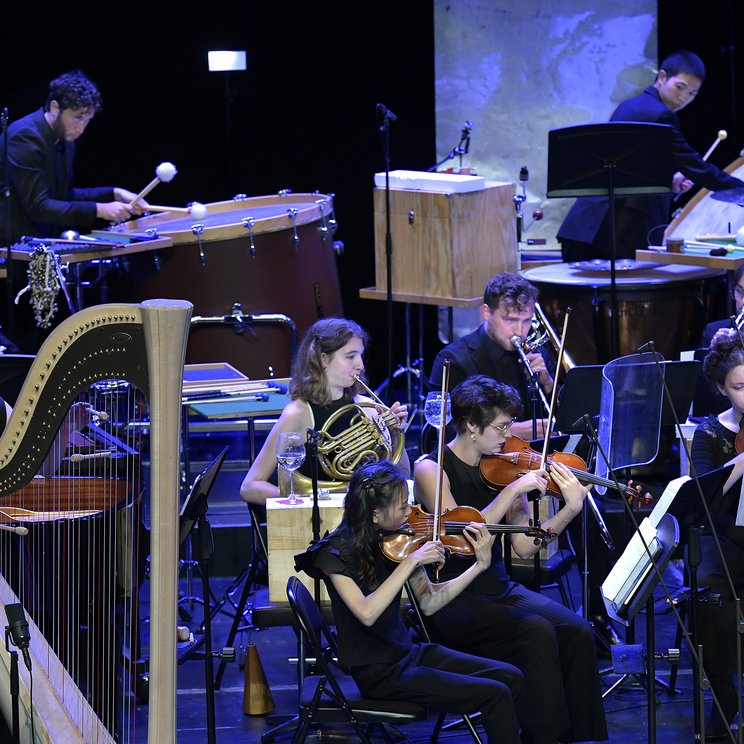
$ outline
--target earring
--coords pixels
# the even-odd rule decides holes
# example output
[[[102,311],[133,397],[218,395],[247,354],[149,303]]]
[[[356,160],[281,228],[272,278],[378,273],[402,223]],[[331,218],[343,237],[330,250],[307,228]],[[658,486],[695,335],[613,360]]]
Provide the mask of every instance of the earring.
[[[476,441],[476,436],[474,432],[471,432],[470,435],[470,437],[472,441]]]

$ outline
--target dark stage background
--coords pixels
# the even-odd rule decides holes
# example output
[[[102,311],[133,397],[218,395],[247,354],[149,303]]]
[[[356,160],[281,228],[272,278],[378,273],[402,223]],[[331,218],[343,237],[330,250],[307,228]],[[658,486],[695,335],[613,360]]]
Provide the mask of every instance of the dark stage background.
[[[358,288],[374,284],[373,174],[384,167],[375,103],[384,102],[399,118],[391,127],[391,168],[426,169],[443,155],[435,150],[434,10],[430,2],[293,4],[264,2],[222,3],[207,6],[78,4],[53,16],[39,6],[18,7],[3,23],[0,51],[0,106],[8,106],[13,120],[42,104],[49,78],[77,66],[99,84],[105,103],[79,144],[76,171],[79,185],[116,184],[137,191],[150,181],[157,163],[171,160],[180,170],[173,183],[159,187],[152,202],[181,205],[193,200],[211,202],[230,198],[239,191],[257,197],[285,188],[334,194],[339,229],[335,237],[346,245],[338,262],[345,312],[372,332],[367,372],[375,385],[387,374],[385,303],[359,300]],[[719,128],[727,128],[730,139],[719,147],[732,161],[744,141],[741,123],[741,60],[734,64],[734,29],[742,26],[741,2],[727,0],[703,12],[697,2],[659,3],[660,54],[686,45],[701,54],[709,67],[709,79],[698,102],[682,117],[692,143],[704,152]],[[207,71],[208,49],[246,49],[249,69],[230,75],[232,106],[232,182],[228,182],[225,152],[225,76]],[[434,309],[424,309],[427,369],[438,347]],[[395,306],[395,364],[404,361],[402,307]],[[519,112],[519,101],[503,101]]]

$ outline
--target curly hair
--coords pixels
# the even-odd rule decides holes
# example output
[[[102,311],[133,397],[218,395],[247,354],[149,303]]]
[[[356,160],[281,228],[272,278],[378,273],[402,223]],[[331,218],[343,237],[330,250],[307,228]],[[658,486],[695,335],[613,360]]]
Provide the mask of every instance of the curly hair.
[[[102,108],[102,97],[96,85],[79,70],[75,70],[64,73],[50,82],[48,94],[44,109],[49,112],[51,101],[57,101],[61,110],[69,109],[74,110],[90,109],[99,112]]]
[[[319,405],[326,405],[331,402],[330,393],[326,378],[322,361],[322,353],[330,356],[346,345],[352,338],[358,337],[366,347],[369,335],[356,323],[348,319],[331,317],[316,321],[308,330],[301,341],[292,365],[292,378],[290,384],[290,395],[292,399],[301,399]],[[350,396],[364,391],[360,385],[356,384],[348,391]]]
[[[363,465],[353,473],[345,499],[342,525],[356,539],[349,549],[352,557],[351,570],[354,579],[360,586],[373,592],[379,585],[380,567],[385,561],[379,546],[380,533],[373,521],[374,510],[384,510],[396,502],[401,503],[408,499],[408,489],[405,473],[388,459]]]
[[[463,434],[467,429],[468,422],[475,425],[481,433],[497,416],[497,410],[513,417],[519,417],[523,411],[521,401],[515,390],[509,386],[484,375],[474,375],[467,378],[456,386],[451,393],[452,405],[452,422],[458,434]]]
[[[538,296],[538,289],[519,274],[504,272],[494,276],[488,281],[484,293],[484,303],[493,311],[499,308],[502,301],[506,307],[514,307],[521,312],[528,309],[535,304]]]
[[[703,371],[710,380],[718,385],[723,386],[729,372],[734,368],[744,364],[744,350],[738,332],[734,329],[724,329],[715,335],[703,363]]]

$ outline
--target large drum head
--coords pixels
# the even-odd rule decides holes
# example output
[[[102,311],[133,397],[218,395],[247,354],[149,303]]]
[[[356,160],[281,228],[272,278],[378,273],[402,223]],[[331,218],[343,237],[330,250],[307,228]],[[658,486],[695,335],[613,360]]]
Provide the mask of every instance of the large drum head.
[[[667,359],[679,359],[680,351],[697,347],[708,314],[707,308],[713,293],[720,287],[723,272],[702,267],[672,264],[661,265],[624,259],[616,262],[616,284],[618,307],[619,357],[635,353],[640,346],[654,340],[655,348]],[[524,271],[523,275],[540,290],[540,303],[554,328],[561,329],[566,309],[571,308],[565,348],[577,364],[604,364],[610,361],[612,324],[611,319],[611,290],[609,262],[603,261],[550,264]]]
[[[293,333],[289,323],[267,319],[253,321],[251,316],[287,316],[295,326],[298,338],[319,317],[343,314],[333,241],[333,207],[330,197],[314,194],[292,194],[285,196],[259,197],[207,205],[207,216],[194,227],[192,219],[167,213],[133,220],[123,226],[124,231],[141,233],[153,230],[173,238],[173,246],[156,252],[129,257],[123,299],[139,302],[154,297],[178,297],[194,303],[194,316],[216,319],[212,322],[192,324],[187,352],[188,363],[228,362],[252,378],[282,377],[290,375]],[[240,309],[247,322],[231,319],[235,307]]]
[[[719,235],[736,234],[739,228],[744,226],[744,209],[736,204],[718,201],[712,198],[712,192],[702,188],[690,201],[678,216],[669,225],[664,234],[665,239],[672,237],[679,237],[688,240],[695,240],[706,235]],[[725,170],[735,176],[744,180],[744,158],[739,158],[728,166]]]

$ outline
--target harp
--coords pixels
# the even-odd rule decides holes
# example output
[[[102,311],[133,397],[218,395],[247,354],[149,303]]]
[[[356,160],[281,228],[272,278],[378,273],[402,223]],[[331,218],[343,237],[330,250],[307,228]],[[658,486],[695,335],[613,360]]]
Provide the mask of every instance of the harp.
[[[0,607],[20,600],[29,615],[33,666],[33,724],[37,740],[103,742],[144,740],[167,743],[176,741],[177,595],[181,386],[191,303],[173,300],[153,300],[137,305],[103,305],[83,310],[64,321],[48,336],[27,376],[0,440],[0,526],[25,525],[30,532],[25,537],[0,531]],[[120,558],[133,550],[132,541],[118,539],[115,531],[137,522],[140,492],[129,483],[136,480],[113,470],[110,458],[103,458],[104,477],[94,477],[89,470],[72,470],[72,476],[36,477],[76,397],[108,380],[128,381],[146,396],[149,410],[150,598],[149,703],[146,723],[135,724],[135,706],[122,642],[116,630],[120,614],[124,628],[138,625],[137,585],[122,591],[132,564]],[[118,588],[97,569],[109,547],[119,556]],[[8,651],[0,643],[0,703],[8,713]],[[22,667],[22,739],[28,736],[29,677]],[[86,535],[96,548],[89,556],[81,555],[79,538]],[[102,650],[110,630],[114,651]],[[56,567],[40,566],[41,561],[60,560]]]

